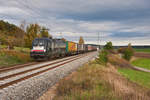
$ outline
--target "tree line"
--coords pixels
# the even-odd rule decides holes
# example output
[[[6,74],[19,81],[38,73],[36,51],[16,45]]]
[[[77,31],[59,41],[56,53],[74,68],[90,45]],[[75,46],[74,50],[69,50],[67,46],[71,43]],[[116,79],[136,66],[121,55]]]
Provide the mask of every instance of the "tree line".
[[[40,37],[38,38],[43,37],[52,37],[49,33],[47,28],[39,25],[40,24],[30,24],[26,27],[25,28],[25,23],[22,23],[19,28],[18,26],[17,26],[13,24],[11,24],[2,20],[0,20],[0,44],[3,45],[8,45],[10,49],[13,49],[14,46],[22,47],[26,47],[31,48],[32,42],[35,38]]]

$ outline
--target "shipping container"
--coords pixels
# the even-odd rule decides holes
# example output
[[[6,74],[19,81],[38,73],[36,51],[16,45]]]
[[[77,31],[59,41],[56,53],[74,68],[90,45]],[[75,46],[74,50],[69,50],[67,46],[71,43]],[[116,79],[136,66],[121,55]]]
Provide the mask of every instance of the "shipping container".
[[[77,43],[69,41],[66,41],[66,52],[77,52]]]

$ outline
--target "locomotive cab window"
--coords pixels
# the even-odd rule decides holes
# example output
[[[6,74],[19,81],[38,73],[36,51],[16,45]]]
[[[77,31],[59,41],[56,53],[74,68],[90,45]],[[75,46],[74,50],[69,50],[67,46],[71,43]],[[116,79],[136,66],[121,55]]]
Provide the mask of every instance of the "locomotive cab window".
[[[38,44],[38,40],[34,40],[33,42],[33,46],[37,46]]]
[[[46,41],[42,39],[37,39],[33,41],[33,46],[45,46],[46,45]]]
[[[44,40],[39,40],[39,46],[44,46],[46,43]]]

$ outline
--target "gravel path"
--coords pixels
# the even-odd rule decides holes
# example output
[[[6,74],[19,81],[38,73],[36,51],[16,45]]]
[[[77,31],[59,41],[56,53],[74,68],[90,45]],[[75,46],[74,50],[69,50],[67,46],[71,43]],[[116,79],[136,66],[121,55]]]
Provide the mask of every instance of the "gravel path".
[[[1,90],[0,91],[0,100],[35,100],[37,99],[52,86],[61,79],[73,71],[74,71],[80,66],[90,60],[94,58],[97,54],[97,52],[92,52],[94,53],[90,53],[89,55],[74,61],[69,63],[62,66],[41,74],[37,76],[31,78],[18,83],[12,86],[10,86]]]
[[[149,72],[150,74],[150,70],[143,68],[135,66],[133,68],[140,71]]]

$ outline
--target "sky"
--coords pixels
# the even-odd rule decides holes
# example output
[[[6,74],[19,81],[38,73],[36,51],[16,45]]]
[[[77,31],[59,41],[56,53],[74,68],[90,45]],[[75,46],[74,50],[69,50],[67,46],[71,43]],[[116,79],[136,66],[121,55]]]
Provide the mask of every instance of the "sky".
[[[0,0],[0,20],[4,20],[19,26],[24,19],[26,24],[37,23],[48,28],[51,35],[55,38],[65,38],[70,41],[78,42],[80,36],[84,37],[85,43],[99,44],[104,45],[107,41],[112,41],[113,45],[127,45],[129,42],[133,45],[150,45],[150,0],[8,0],[6,3],[6,0]]]

